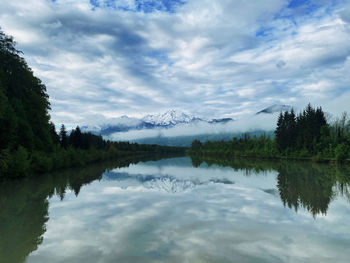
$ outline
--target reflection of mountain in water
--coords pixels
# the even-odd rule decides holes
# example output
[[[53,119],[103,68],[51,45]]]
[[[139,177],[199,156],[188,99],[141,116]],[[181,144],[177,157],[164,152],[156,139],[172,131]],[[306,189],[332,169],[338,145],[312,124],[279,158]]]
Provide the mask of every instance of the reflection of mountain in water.
[[[144,186],[149,189],[153,189],[158,191],[162,191],[170,193],[175,193],[184,192],[193,189],[196,185],[192,181],[188,180],[178,180],[174,178],[168,177],[163,177],[161,178],[153,179],[144,183]]]
[[[146,188],[169,193],[176,193],[185,192],[191,190],[200,185],[206,185],[210,183],[233,184],[234,182],[227,179],[210,179],[206,181],[192,180],[187,179],[185,180],[178,179],[172,176],[166,175],[129,175],[128,173],[108,172],[103,173],[103,180],[108,180],[112,181],[117,184],[120,188],[125,189],[129,187],[136,186],[141,186]]]

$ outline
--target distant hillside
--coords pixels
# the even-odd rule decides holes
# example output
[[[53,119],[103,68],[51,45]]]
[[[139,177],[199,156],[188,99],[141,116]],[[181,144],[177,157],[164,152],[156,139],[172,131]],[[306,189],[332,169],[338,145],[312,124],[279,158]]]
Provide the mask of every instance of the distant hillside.
[[[202,142],[211,141],[230,141],[235,137],[240,138],[244,135],[241,133],[223,133],[221,134],[207,134],[188,136],[166,137],[157,137],[140,139],[132,141],[142,144],[157,144],[167,146],[178,146],[189,147],[193,141],[196,139]],[[274,131],[253,131],[245,133],[251,137],[258,136],[265,134],[267,136],[274,137]]]
[[[293,106],[285,105],[279,105],[275,104],[275,105],[270,106],[256,113],[256,115],[261,114],[270,114],[282,112],[289,111],[291,111],[292,107]]]

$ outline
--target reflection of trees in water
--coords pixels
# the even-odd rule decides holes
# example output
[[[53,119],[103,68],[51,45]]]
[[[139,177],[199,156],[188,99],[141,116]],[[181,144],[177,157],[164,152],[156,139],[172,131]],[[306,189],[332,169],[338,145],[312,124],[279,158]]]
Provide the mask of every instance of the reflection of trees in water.
[[[48,220],[48,210],[49,206],[48,197],[56,195],[63,199],[67,190],[73,191],[76,196],[79,194],[81,187],[95,180],[101,179],[103,172],[107,169],[113,169],[121,167],[126,167],[133,163],[150,160],[157,160],[161,157],[149,156],[137,157],[133,159],[125,159],[112,162],[99,163],[82,168],[72,169],[52,174],[12,181],[5,182],[0,184],[0,263],[20,263],[25,261],[26,257],[42,243],[44,234],[46,230],[45,224]]]
[[[260,174],[269,171],[277,170],[274,168],[276,167],[275,163],[267,160],[249,159],[237,159],[231,158],[233,159],[228,159],[222,158],[218,159],[210,157],[204,159],[200,159],[200,162],[204,162],[209,166],[216,165],[224,167],[228,166],[232,168],[236,171],[241,170],[239,171],[244,170],[246,175],[256,174]],[[193,163],[193,157],[191,157],[192,161]],[[199,162],[198,159],[197,162]],[[198,158],[200,157],[195,157]]]
[[[0,263],[15,262],[13,263],[23,262],[28,254],[37,249],[37,247],[42,241],[42,236],[45,231],[45,224],[48,218],[48,204],[46,192],[41,189],[42,184],[37,184],[29,180],[21,180],[0,185]]]
[[[195,157],[191,157],[191,160],[192,166],[197,168],[198,167],[202,164],[203,161],[198,157],[194,156]]]
[[[327,167],[323,166],[300,164],[301,165],[289,164],[285,164],[280,167],[278,171],[278,186],[281,199],[284,205],[293,208],[297,211],[300,206],[306,208],[314,217],[318,214],[326,214],[328,209],[329,204],[335,196],[335,193],[332,188],[335,182],[335,178]]]
[[[210,166],[214,164],[221,166],[229,166],[236,170],[243,170],[246,175],[256,174],[260,174],[267,171],[278,171],[277,186],[279,190],[280,197],[284,205],[297,211],[301,207],[305,208],[315,217],[320,214],[326,214],[328,210],[329,205],[334,198],[338,195],[345,197],[350,203],[350,167],[346,166],[340,166],[323,164],[319,164],[307,162],[275,161],[252,159],[225,159],[205,158],[200,161],[204,161]],[[196,160],[197,164],[200,160]]]
[[[350,169],[349,167],[345,167],[348,169],[346,169],[343,167],[337,167],[336,171],[335,172],[335,176],[337,179],[336,184],[336,188],[341,195],[345,197],[348,201],[350,204]]]
[[[303,207],[306,209],[315,217],[319,214],[327,214],[329,205],[334,198],[338,195],[345,197],[349,200],[350,178],[350,172],[349,167],[343,166],[337,166],[321,164],[303,163],[283,163],[278,170],[278,186],[282,202],[290,208],[293,208],[297,211],[299,207]]]

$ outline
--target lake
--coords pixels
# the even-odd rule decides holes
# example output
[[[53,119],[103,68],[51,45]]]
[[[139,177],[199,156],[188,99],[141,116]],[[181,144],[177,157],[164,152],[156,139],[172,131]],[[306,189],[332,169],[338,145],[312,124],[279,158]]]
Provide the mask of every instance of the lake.
[[[8,263],[25,262],[31,263],[50,262],[194,262],[350,262],[350,167],[315,164],[311,163],[246,160],[203,160],[179,157],[152,161],[124,161],[116,163],[102,163],[86,167],[25,179],[0,183],[0,262]]]

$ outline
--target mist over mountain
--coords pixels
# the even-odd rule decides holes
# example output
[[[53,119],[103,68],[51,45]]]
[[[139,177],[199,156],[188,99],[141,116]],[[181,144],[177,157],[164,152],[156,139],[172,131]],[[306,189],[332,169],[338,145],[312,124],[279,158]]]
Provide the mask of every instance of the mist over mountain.
[[[80,128],[83,131],[105,136],[109,136],[114,133],[122,132],[126,132],[132,130],[137,130],[158,129],[162,128],[167,129],[172,128],[179,125],[188,125],[204,123],[211,124],[215,124],[226,123],[234,121],[232,118],[212,119],[208,120],[189,114],[179,111],[173,110],[169,110],[165,112],[158,114],[149,114],[140,119],[134,118],[129,117],[125,115],[118,118],[114,118],[106,120],[102,123],[93,125],[84,125]]]
[[[174,146],[189,147],[194,140],[198,140],[204,143],[207,141],[231,141],[234,137],[239,138],[244,137],[242,136],[247,135],[250,137],[265,135],[265,136],[272,137],[275,135],[273,130],[268,131],[262,130],[254,130],[256,131],[238,132],[212,133],[182,136],[183,135],[173,136],[165,136],[149,137],[130,140],[133,142],[143,144],[158,144],[164,146]]]
[[[155,114],[148,114],[141,118],[133,118],[126,116],[104,120],[95,125],[85,125],[81,127],[82,130],[102,135],[106,139],[114,141],[127,141],[145,144],[156,144],[170,146],[189,146],[196,139],[203,142],[208,141],[217,141],[221,140],[226,141],[232,140],[233,137],[240,137],[245,133],[251,136],[259,136],[263,134],[267,136],[273,136],[278,114],[279,112],[291,109],[293,107],[286,105],[273,105],[262,110],[255,114],[250,115],[245,118],[234,120],[231,118],[219,118],[207,119],[179,111],[173,110],[169,110],[163,113]]]

